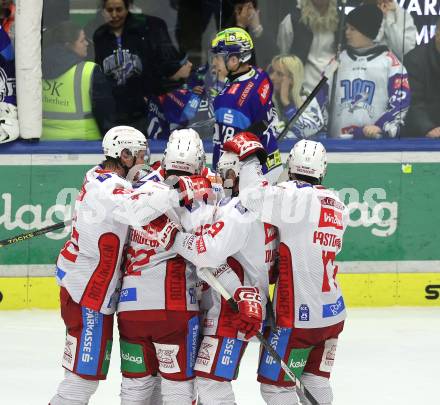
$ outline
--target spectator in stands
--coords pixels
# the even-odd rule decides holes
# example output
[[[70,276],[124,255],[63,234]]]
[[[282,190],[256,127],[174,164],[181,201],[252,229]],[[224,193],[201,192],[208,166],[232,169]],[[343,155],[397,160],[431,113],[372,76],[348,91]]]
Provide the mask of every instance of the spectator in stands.
[[[216,31],[220,29],[221,22],[219,17],[223,16],[222,11],[222,0],[172,0],[169,4],[177,11],[176,32],[176,38],[181,52],[187,53],[196,66],[203,64],[202,45],[202,41],[204,33],[210,23],[211,19],[214,18],[215,27]]]
[[[43,32],[54,27],[62,22],[70,20],[70,0],[43,0],[43,14],[42,18]]]
[[[130,0],[103,0],[102,5],[109,16],[110,20],[96,31],[93,38],[95,50],[95,61],[102,67],[103,71],[113,82],[113,93],[116,103],[116,124],[132,126],[146,134],[146,100],[152,93],[160,91],[161,66],[168,60],[176,60],[177,51],[171,42],[165,22],[159,18],[142,14],[134,15],[129,10]]]
[[[0,24],[9,36],[10,40],[14,43],[15,31],[15,11],[16,7],[13,0],[0,0]]]
[[[0,144],[13,141],[17,139],[19,135],[19,131],[17,111],[17,105],[15,85],[16,81],[15,70],[15,59],[14,50],[9,37],[5,30],[0,25]]]
[[[337,76],[337,81],[330,125],[330,136],[338,138],[367,138],[374,139],[384,137],[396,138],[403,121],[410,103],[410,92],[406,70],[401,64],[396,56],[384,45],[378,45],[374,43],[382,23],[383,13],[374,5],[363,5],[351,11],[346,18],[346,31],[347,49],[341,53]]]
[[[42,139],[61,140],[98,140],[109,129],[113,126],[112,118],[115,111],[115,105],[111,90],[111,86],[97,64],[83,60],[87,54],[88,43],[83,30],[72,22],[66,21],[46,32],[43,41],[44,46],[42,67],[43,73],[43,132]]]
[[[416,45],[417,30],[412,15],[397,4],[396,0],[366,0],[364,4],[373,4],[378,6],[383,13],[383,21],[377,37],[376,37],[374,42],[385,45],[402,61],[405,54],[412,50]]]
[[[295,0],[292,5],[290,13],[286,15],[280,24],[277,36],[277,42],[279,49],[282,54],[293,54],[298,56],[302,61],[305,67],[305,78],[304,89],[311,92],[321,79],[321,75],[330,60],[334,58],[337,48],[339,16],[337,6],[337,0],[303,0],[297,5]]]
[[[263,51],[259,45],[258,40],[263,35],[263,27],[260,22],[260,12],[258,8],[257,0],[231,0],[233,7],[233,13],[229,20],[226,22],[225,27],[239,27],[245,29],[251,36],[254,43],[254,49],[252,52],[252,57],[249,63],[254,66],[263,66],[263,62],[259,60],[257,62],[256,53],[261,54]]]
[[[277,55],[272,61],[269,70],[270,77],[274,87],[274,103],[279,115],[281,125],[280,132],[301,106],[306,98],[306,94],[303,89],[304,75],[304,68],[302,62],[297,56],[291,55]],[[320,131],[324,124],[323,116],[318,102],[315,97],[293,127],[287,132],[287,137],[299,139],[306,138],[311,138]]]
[[[405,136],[416,137],[425,136],[429,138],[440,138],[440,30],[440,19],[437,19],[436,32],[434,38],[427,44],[419,45],[405,56],[404,61],[405,66],[408,71],[409,78],[412,94],[412,98],[410,107],[406,121]]]

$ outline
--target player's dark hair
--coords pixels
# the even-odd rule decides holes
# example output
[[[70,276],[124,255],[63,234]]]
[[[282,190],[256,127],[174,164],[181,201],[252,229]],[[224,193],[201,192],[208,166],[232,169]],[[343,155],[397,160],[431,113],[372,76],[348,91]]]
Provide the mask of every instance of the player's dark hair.
[[[167,177],[170,176],[174,175],[177,176],[192,176],[192,174],[188,172],[176,170],[166,170],[166,173]]]
[[[118,167],[122,167],[121,163],[119,158],[109,157],[111,156],[105,156],[106,159],[100,163],[104,169],[117,169]]]

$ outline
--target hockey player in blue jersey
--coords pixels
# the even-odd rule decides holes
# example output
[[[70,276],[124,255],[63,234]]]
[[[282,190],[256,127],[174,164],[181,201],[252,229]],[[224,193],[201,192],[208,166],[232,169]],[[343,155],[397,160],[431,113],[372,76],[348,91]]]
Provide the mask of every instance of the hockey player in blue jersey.
[[[147,129],[147,137],[150,139],[168,139],[171,131],[181,126],[185,126],[189,121],[195,117],[199,108],[204,90],[202,86],[203,81],[199,82],[192,80],[192,87],[188,86],[189,79],[191,75],[192,64],[185,55],[179,60],[168,62],[161,69],[164,74],[164,80],[162,84],[162,94],[151,97],[148,103],[147,120],[148,124]]]
[[[222,146],[224,142],[231,138],[237,133],[246,130],[256,134],[264,146],[268,154],[268,158],[263,170],[269,180],[275,182],[282,171],[281,157],[277,143],[277,134],[276,125],[278,121],[276,112],[272,102],[273,86],[269,77],[266,72],[250,65],[253,46],[252,37],[242,28],[232,27],[218,33],[212,42],[211,50],[215,57],[221,56],[228,72],[227,82],[224,88],[214,100],[214,110],[216,122],[213,143],[213,168],[215,169],[222,151]]]

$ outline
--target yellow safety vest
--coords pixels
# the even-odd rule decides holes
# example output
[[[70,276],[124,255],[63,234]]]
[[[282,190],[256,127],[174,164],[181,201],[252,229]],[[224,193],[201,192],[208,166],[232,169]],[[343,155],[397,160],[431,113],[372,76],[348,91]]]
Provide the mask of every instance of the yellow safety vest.
[[[101,139],[100,131],[92,114],[91,93],[91,82],[93,71],[96,65],[94,62],[82,62],[70,68],[67,72],[55,79],[49,80],[43,80],[43,140],[97,140]]]

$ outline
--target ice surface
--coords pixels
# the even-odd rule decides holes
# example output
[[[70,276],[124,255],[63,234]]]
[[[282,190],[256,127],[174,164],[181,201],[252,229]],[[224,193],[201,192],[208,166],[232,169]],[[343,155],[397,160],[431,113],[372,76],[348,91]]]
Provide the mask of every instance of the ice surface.
[[[440,381],[440,308],[389,308],[385,309],[350,309],[345,329],[340,338],[332,378],[335,399],[333,405],[406,405],[439,403],[438,388]],[[60,364],[64,345],[64,326],[57,311],[30,310],[26,311],[0,311],[0,404],[11,405],[44,405],[48,403],[63,375]],[[238,382],[234,383],[237,405],[263,405],[255,377],[258,354],[258,344],[250,344],[241,366]],[[114,344],[108,380],[102,383],[89,405],[119,405],[119,344]]]

